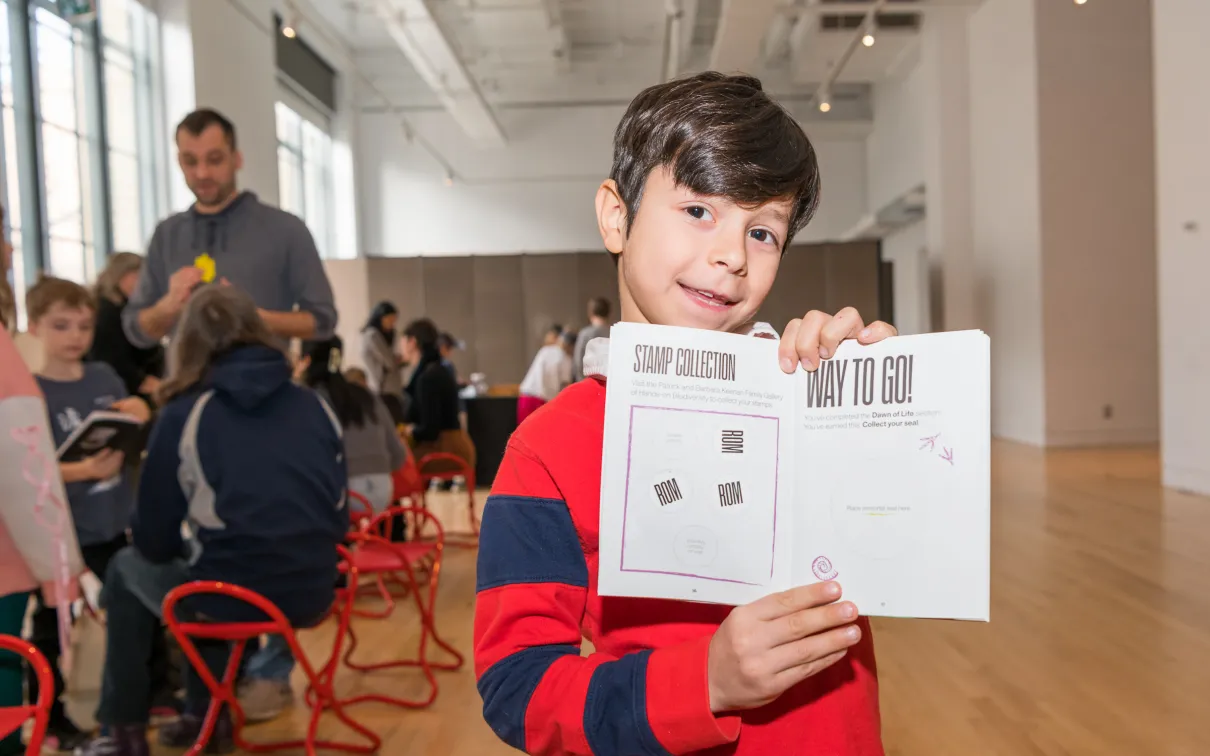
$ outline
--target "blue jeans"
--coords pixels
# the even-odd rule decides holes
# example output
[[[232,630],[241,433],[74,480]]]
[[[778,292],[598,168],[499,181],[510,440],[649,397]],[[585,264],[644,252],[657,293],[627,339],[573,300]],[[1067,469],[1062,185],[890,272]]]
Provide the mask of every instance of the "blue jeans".
[[[271,635],[266,637],[259,650],[254,653],[248,661],[245,674],[245,679],[265,680],[276,682],[287,683],[296,663],[289,645],[281,635]]]
[[[150,562],[133,547],[126,547],[112,558],[100,601],[107,612],[106,654],[96,721],[107,726],[147,724],[149,716],[151,689],[151,646],[147,641],[161,625],[163,599],[172,590],[190,580],[187,564],[182,560],[159,564]],[[198,639],[196,643],[199,653],[213,675],[221,680],[230,652],[228,642]],[[190,666],[186,671],[186,710],[192,714],[203,715],[209,705],[210,693],[201,679]]]

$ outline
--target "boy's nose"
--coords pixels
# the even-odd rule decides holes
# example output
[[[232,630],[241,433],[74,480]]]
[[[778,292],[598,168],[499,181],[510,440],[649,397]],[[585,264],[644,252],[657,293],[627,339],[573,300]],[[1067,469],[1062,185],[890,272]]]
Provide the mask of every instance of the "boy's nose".
[[[729,239],[718,239],[711,249],[709,260],[711,265],[723,267],[733,273],[742,273],[746,267],[746,249],[743,239],[738,240]]]

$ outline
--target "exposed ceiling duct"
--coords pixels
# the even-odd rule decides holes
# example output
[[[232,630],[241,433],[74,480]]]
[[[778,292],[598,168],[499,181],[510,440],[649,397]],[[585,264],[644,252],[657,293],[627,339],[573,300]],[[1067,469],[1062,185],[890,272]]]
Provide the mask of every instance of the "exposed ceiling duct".
[[[480,143],[502,145],[507,141],[504,132],[474,79],[461,60],[457,51],[424,0],[375,0],[374,8],[389,34],[416,71],[467,135]]]

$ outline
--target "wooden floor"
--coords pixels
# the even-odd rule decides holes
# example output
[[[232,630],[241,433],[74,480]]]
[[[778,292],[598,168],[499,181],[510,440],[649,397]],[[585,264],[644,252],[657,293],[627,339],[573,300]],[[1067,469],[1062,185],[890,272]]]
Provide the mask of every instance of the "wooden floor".
[[[1207,756],[1210,748],[1210,568],[1210,500],[1160,488],[1157,455],[1151,450],[1045,452],[999,443],[994,450],[992,604],[991,624],[898,620],[876,621],[875,637],[881,676],[885,742],[889,756],[1079,755],[1100,756]],[[453,550],[446,562],[438,611],[440,627],[469,658],[466,671],[442,674],[440,699],[427,711],[403,711],[370,704],[354,711],[384,737],[384,754],[489,756],[508,753],[482,721],[469,659],[471,650],[475,552]],[[415,640],[416,624],[405,611],[400,620],[359,622],[371,656],[386,659]],[[344,672],[338,685],[346,692],[369,690],[420,692],[414,671],[364,676]],[[251,736],[302,732],[305,719],[301,709],[289,717],[253,730]],[[305,635],[309,649],[328,648],[330,629]],[[454,510],[442,519],[462,523]]]

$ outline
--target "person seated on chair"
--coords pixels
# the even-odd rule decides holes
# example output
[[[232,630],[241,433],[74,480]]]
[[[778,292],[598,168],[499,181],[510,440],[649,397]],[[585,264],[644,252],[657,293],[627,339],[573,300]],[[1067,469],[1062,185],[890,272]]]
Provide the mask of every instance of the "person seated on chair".
[[[250,297],[232,286],[211,285],[193,292],[170,352],[170,371],[157,396],[163,409],[152,434],[138,492],[132,546],[120,551],[112,561],[101,599],[109,614],[106,653],[97,718],[103,734],[79,751],[85,756],[146,756],[149,684],[147,638],[160,621],[162,599],[175,587],[194,580],[224,581],[255,591],[277,606],[295,627],[309,627],[324,619],[333,601],[338,574],[337,550],[348,529],[346,502],[347,472],[339,422],[314,392],[292,383],[290,365],[278,339],[269,332]],[[196,672],[188,671],[186,711],[178,721],[160,728],[159,741],[168,747],[184,747],[197,739],[210,694]],[[198,597],[182,604],[178,619],[234,622],[265,621],[259,610],[223,597]],[[224,641],[197,641],[197,647],[212,674],[221,681],[230,650]],[[228,753],[234,750],[232,719],[224,710],[208,752]],[[191,532],[187,542],[180,533],[185,522]],[[285,646],[285,664],[294,664]]]
[[[402,348],[404,359],[416,366],[405,392],[411,399],[407,416],[409,436],[412,449],[418,460],[431,453],[440,452],[449,453],[463,459],[473,471],[476,461],[474,445],[461,424],[459,416],[459,398],[457,385],[452,375],[441,363],[438,329],[430,319],[421,319],[411,322],[403,332]],[[435,464],[425,473],[449,470],[448,466]]]
[[[334,412],[342,427],[349,475],[349,489],[358,493],[370,502],[374,514],[379,514],[391,504],[393,491],[392,474],[403,465],[407,456],[393,420],[383,400],[364,387],[349,382],[341,371],[343,343],[339,336],[328,339],[304,342],[296,372],[302,384],[315,390]]]

